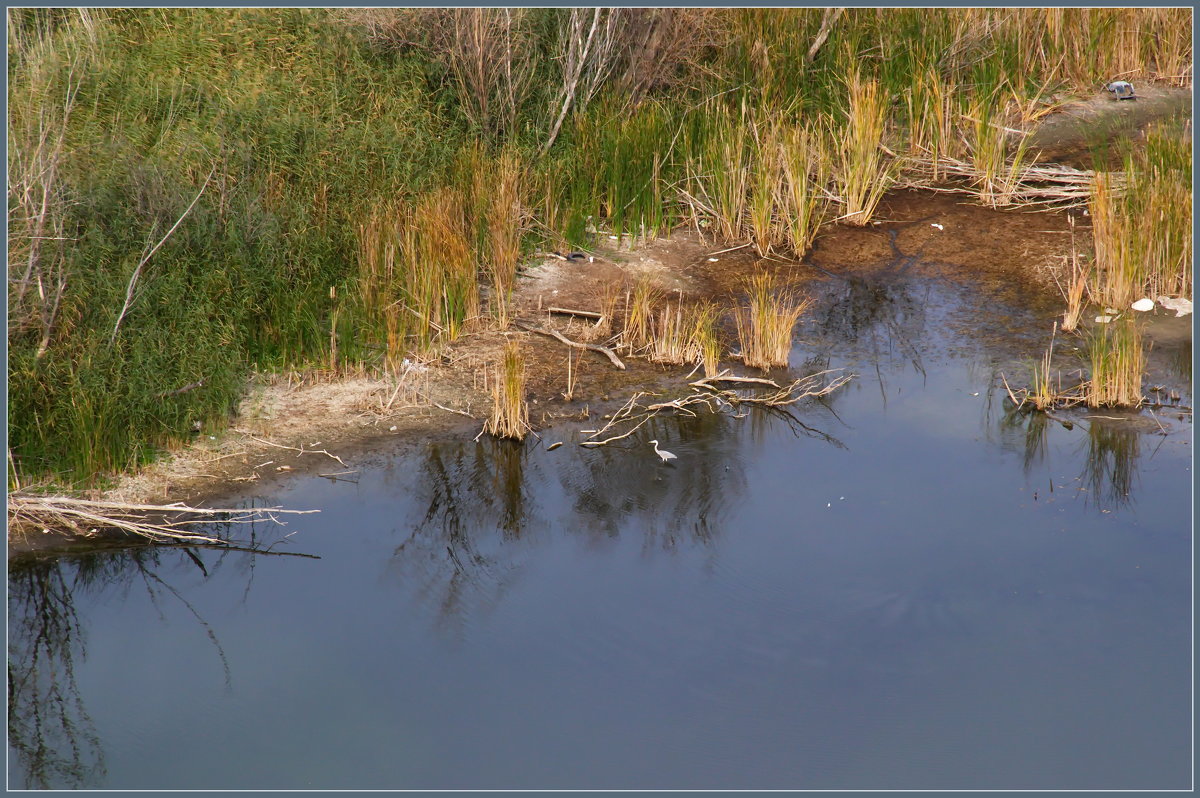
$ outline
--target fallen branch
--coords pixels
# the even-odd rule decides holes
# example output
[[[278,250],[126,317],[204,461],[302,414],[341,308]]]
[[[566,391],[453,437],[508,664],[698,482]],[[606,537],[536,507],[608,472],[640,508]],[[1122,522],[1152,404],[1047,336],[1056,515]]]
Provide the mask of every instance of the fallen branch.
[[[732,390],[717,389],[703,380],[689,384],[706,389],[678,398],[642,406],[638,401],[643,394],[636,394],[600,429],[595,431],[579,445],[592,447],[605,445],[628,437],[663,411],[672,410],[694,415],[693,407],[704,405],[711,412],[719,412],[726,407],[733,410],[742,405],[756,405],[773,408],[790,405],[805,399],[827,395],[851,380],[854,375],[843,374],[820,388],[820,377],[842,370],[835,369],[815,373],[795,380],[787,386],[766,394],[747,396]],[[634,424],[623,432],[601,439],[596,439],[618,426],[630,422]],[[749,381],[772,384],[769,380],[754,378],[743,378]]]
[[[228,542],[221,538],[191,531],[187,527],[199,524],[210,524],[217,520],[223,523],[251,523],[265,518],[279,523],[273,514],[310,514],[319,510],[288,510],[280,508],[197,508],[178,503],[159,505],[86,500],[60,496],[37,496],[10,492],[8,499],[9,530],[24,528],[58,529],[86,535],[93,535],[101,528],[116,529],[155,541],[195,542],[222,545]],[[151,520],[160,515],[161,520]],[[201,516],[193,519],[185,516]]]
[[[554,338],[565,344],[574,348],[590,350],[604,354],[618,369],[625,370],[626,366],[611,349],[598,345],[572,341],[555,330],[549,330],[519,322],[513,322],[520,329]]]
[[[831,32],[834,24],[840,15],[844,12],[845,8],[826,8],[824,12],[821,25],[818,33],[813,43],[806,54],[805,61],[811,64],[814,60],[819,50],[824,44]]]
[[[743,383],[764,384],[778,389],[780,386],[772,380],[761,378],[745,377],[733,375],[729,375],[725,370],[713,377],[708,377],[689,383],[689,386],[711,388],[710,383],[722,382],[735,383]]]

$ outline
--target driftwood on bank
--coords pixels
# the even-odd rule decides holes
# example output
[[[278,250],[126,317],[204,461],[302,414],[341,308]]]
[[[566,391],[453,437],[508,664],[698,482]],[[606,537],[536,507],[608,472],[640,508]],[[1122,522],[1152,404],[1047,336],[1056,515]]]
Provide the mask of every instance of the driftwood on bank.
[[[520,322],[513,322],[520,329],[554,338],[571,347],[594,351],[605,355],[618,369],[625,370],[626,366],[611,349],[598,345],[573,341],[567,338],[556,330],[542,328]]]
[[[592,319],[598,322],[603,321],[605,317],[602,313],[590,311],[572,309],[556,307],[551,306],[547,308],[547,312],[551,313],[574,316]]]
[[[197,508],[178,503],[159,505],[86,500],[62,496],[41,496],[17,492],[8,494],[8,516],[10,532],[51,529],[89,536],[96,534],[102,529],[114,529],[159,542],[203,543],[223,546],[227,541],[214,535],[193,531],[190,527],[212,523],[239,524],[268,520],[281,523],[274,517],[279,514],[310,514],[319,510],[290,510],[279,508]]]

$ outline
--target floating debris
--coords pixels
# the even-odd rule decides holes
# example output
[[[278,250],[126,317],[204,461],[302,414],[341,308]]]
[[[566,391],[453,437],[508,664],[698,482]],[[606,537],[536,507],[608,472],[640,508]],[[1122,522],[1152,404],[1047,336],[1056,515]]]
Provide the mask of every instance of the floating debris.
[[[551,444],[545,448],[548,451],[552,451],[562,446],[563,442],[559,441]]]

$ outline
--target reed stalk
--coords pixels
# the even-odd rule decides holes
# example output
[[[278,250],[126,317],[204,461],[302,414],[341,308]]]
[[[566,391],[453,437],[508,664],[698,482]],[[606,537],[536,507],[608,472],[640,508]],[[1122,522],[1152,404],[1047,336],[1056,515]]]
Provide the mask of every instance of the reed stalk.
[[[1037,410],[1044,412],[1052,408],[1055,403],[1060,392],[1055,389],[1054,382],[1051,373],[1055,334],[1057,330],[1057,322],[1048,348],[1040,362],[1033,367],[1032,381],[1033,387],[1028,397],[1033,403]]]
[[[502,330],[511,322],[510,300],[521,250],[523,212],[521,204],[522,168],[517,156],[506,152],[496,165],[487,192],[489,199],[486,206],[486,239],[485,271],[491,281],[492,297],[492,312]]]
[[[779,193],[776,199],[783,221],[784,235],[787,245],[797,257],[802,257],[810,248],[829,206],[828,186],[832,171],[832,150],[820,125],[797,127],[780,137],[778,144],[783,180],[778,183]]]

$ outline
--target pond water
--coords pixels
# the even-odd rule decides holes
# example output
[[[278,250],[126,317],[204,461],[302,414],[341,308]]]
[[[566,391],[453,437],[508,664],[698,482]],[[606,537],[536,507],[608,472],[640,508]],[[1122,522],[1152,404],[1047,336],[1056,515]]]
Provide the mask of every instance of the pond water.
[[[1025,362],[1039,355],[1055,308],[1024,299],[1020,290],[902,272],[814,282],[818,301],[798,332],[792,371],[846,368],[858,376],[838,393],[782,412],[658,419],[628,439],[596,450],[577,446],[580,424],[551,428],[522,446],[471,440],[476,429],[373,456],[350,481],[303,477],[257,501],[322,512],[293,519],[285,532],[257,528],[258,542],[301,557],[182,549],[96,551],[14,561],[10,573],[10,787],[201,788],[964,788],[1189,789],[1191,782],[1191,421],[1160,414],[1164,427],[1073,415],[1074,427],[1006,412],[998,371],[1026,380]],[[660,465],[649,439],[679,458]]]

